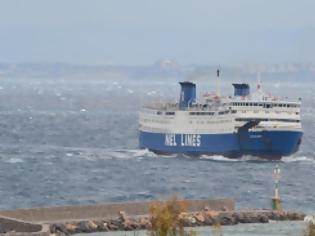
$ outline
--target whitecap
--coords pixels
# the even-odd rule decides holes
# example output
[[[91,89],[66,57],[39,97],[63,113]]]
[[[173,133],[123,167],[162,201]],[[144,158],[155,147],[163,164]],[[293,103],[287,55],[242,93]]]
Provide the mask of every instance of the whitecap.
[[[315,214],[314,216],[312,215],[307,215],[306,217],[305,215],[304,222],[310,223],[315,225]]]
[[[268,161],[268,160],[255,156],[248,155],[244,155],[240,158],[231,158],[220,155],[203,155],[199,158],[202,159],[211,160],[215,161],[230,162],[246,162],[255,161],[263,162]]]
[[[147,149],[138,149],[134,150],[128,150],[132,155],[134,157],[157,157],[158,155],[151,151]]]
[[[178,154],[154,154],[153,152],[154,155],[159,157],[166,158],[174,158],[178,156]]]
[[[258,161],[262,162],[271,161],[257,156],[248,155],[244,155],[238,160],[243,161],[256,161],[254,162]]]
[[[199,158],[202,159],[209,160],[218,161],[233,162],[239,161],[243,159],[233,159],[225,157],[221,155],[203,155]]]
[[[281,160],[281,161],[286,163],[295,162],[313,162],[315,165],[315,159],[310,157],[304,156],[290,156],[288,157],[283,157]]]
[[[122,151],[124,150],[112,150],[107,152],[106,151],[106,156],[105,158],[107,159],[109,157],[117,159],[129,159],[133,157],[126,151],[128,150]]]
[[[24,161],[22,159],[18,158],[11,158],[6,161],[6,162],[12,164],[19,163],[23,163]]]

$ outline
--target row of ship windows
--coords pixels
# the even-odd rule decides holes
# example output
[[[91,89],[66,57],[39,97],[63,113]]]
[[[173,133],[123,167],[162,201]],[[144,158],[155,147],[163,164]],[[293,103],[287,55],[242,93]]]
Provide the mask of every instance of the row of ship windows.
[[[214,120],[210,121],[194,121],[196,122],[192,121],[189,121],[190,124],[194,123],[199,124],[217,124],[228,123],[232,121],[230,120]]]
[[[191,124],[213,124],[228,123],[232,121],[230,120],[215,120],[199,121],[192,121],[192,120],[188,122]],[[147,119],[143,119],[143,123],[154,123],[165,124],[169,124],[169,121],[157,120]]]
[[[155,123],[163,124],[167,124],[170,122],[166,120],[167,121],[163,120],[159,120],[147,119],[143,119],[143,122],[146,123],[150,122]]]
[[[239,121],[246,122],[254,120],[257,121],[273,121],[286,122],[299,123],[300,121],[301,120],[289,119],[276,119],[260,118],[255,119],[245,118],[237,118],[234,120]]]
[[[221,115],[227,114],[231,112],[232,113],[236,113],[236,111],[234,110],[231,111],[227,110],[226,111],[222,111],[215,113],[217,112],[189,112],[189,115],[198,115],[211,116],[216,114]],[[175,115],[175,112],[166,112],[163,114],[168,115]],[[161,115],[164,113],[160,111],[159,112],[158,110],[157,115]]]
[[[175,115],[175,112],[165,112],[164,114],[167,115]],[[163,115],[163,113],[164,112],[159,111],[158,110],[157,115]]]
[[[263,113],[268,114],[271,112],[269,111],[251,111],[254,113],[258,113],[262,112]],[[284,113],[289,114],[294,114],[299,115],[299,112],[289,112],[287,111]],[[272,113],[274,113],[279,114],[283,112],[278,111],[272,111]],[[245,110],[239,112],[243,113],[247,113],[249,111],[243,111]]]
[[[238,112],[235,110],[228,111],[228,110],[226,111],[221,111],[217,113],[215,112],[189,112],[189,115],[196,116],[212,116],[218,114],[218,115],[222,115],[230,113],[234,114]],[[165,112],[165,115],[175,115],[175,112]],[[164,113],[160,111],[157,112],[158,115],[162,115]],[[255,110],[254,113],[259,113],[260,111]],[[247,111],[240,111],[243,113],[247,113]],[[263,112],[267,113],[271,113],[268,111],[263,111]],[[280,111],[275,111],[275,113],[280,113]],[[300,114],[298,113],[300,112],[295,112],[296,115]]]
[[[246,122],[255,120],[256,121],[268,121],[285,122],[296,123],[300,123],[300,120],[290,119],[275,119],[259,118],[255,119],[247,118],[238,118],[234,120],[240,122]],[[196,124],[217,124],[228,123],[232,121],[230,120],[214,120],[210,121],[192,121],[188,122],[191,124],[195,123]],[[149,122],[162,124],[166,124],[170,123],[168,121],[156,120],[144,119],[143,122],[145,123]]]
[[[279,107],[288,107],[293,108],[300,107],[300,105],[298,104],[292,104],[276,103],[261,103],[245,102],[233,102],[232,105],[235,106],[257,106],[266,108]]]
[[[164,129],[155,128],[151,127],[144,126],[140,127],[142,129],[140,130],[144,130],[148,132],[154,132],[165,133],[169,133],[169,131]],[[230,132],[228,131],[233,132],[234,130],[234,128],[216,128],[218,127],[210,129],[209,130],[209,131],[226,132]],[[204,129],[200,130],[196,129],[192,132],[194,133],[198,133],[196,132],[202,131],[204,132],[205,130]]]
[[[216,115],[214,114],[222,115],[230,113],[230,111],[228,110],[224,111],[219,111],[218,113],[212,112],[189,112],[189,115]],[[236,111],[232,110],[231,113],[236,113]]]

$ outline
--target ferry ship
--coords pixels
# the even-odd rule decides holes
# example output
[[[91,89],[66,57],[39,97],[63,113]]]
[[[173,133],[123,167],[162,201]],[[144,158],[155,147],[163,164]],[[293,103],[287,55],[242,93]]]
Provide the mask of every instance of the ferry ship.
[[[197,102],[196,93],[196,84],[188,81],[180,82],[181,88],[179,102],[158,103],[154,105],[146,105],[139,114],[139,142],[140,148],[144,148],[159,154],[183,154],[191,156],[210,155],[221,155],[231,158],[239,158],[245,155],[255,156],[271,160],[278,160],[282,157],[291,155],[297,151],[301,142],[303,133],[300,114],[301,100],[293,101],[264,94],[261,89],[260,82],[257,86],[256,94],[251,95],[249,83],[234,83],[234,96],[220,96],[216,94],[206,94],[202,97],[201,102]]]

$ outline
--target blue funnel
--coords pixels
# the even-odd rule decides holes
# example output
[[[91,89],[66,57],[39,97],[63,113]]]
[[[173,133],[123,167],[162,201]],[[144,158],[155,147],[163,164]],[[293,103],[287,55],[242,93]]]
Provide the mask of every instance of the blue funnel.
[[[187,108],[191,106],[192,104],[196,102],[196,86],[194,83],[190,82],[180,82],[181,87],[181,91],[180,96],[179,106],[182,110],[182,108]]]
[[[233,84],[234,88],[234,96],[243,96],[241,97],[248,96],[250,93],[250,89],[249,85],[244,83],[240,84],[239,83],[235,83]]]

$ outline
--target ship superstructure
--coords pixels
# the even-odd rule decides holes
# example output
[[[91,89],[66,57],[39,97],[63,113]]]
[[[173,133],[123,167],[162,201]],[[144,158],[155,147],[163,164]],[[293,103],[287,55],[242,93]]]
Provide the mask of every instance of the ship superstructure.
[[[154,152],[164,154],[182,153],[188,155],[217,154],[233,158],[238,158],[244,155],[250,155],[257,156],[269,159],[279,159],[283,156],[287,156],[292,154],[298,150],[303,133],[301,124],[300,113],[301,101],[290,102],[285,99],[264,95],[259,89],[257,94],[253,95],[250,94],[250,88],[248,84],[238,83],[233,84],[234,88],[234,96],[225,97],[214,94],[205,94],[199,103],[196,99],[196,85],[191,82],[180,82],[181,88],[179,103],[163,103],[144,107],[139,116],[139,143],[141,148],[146,148]]]

